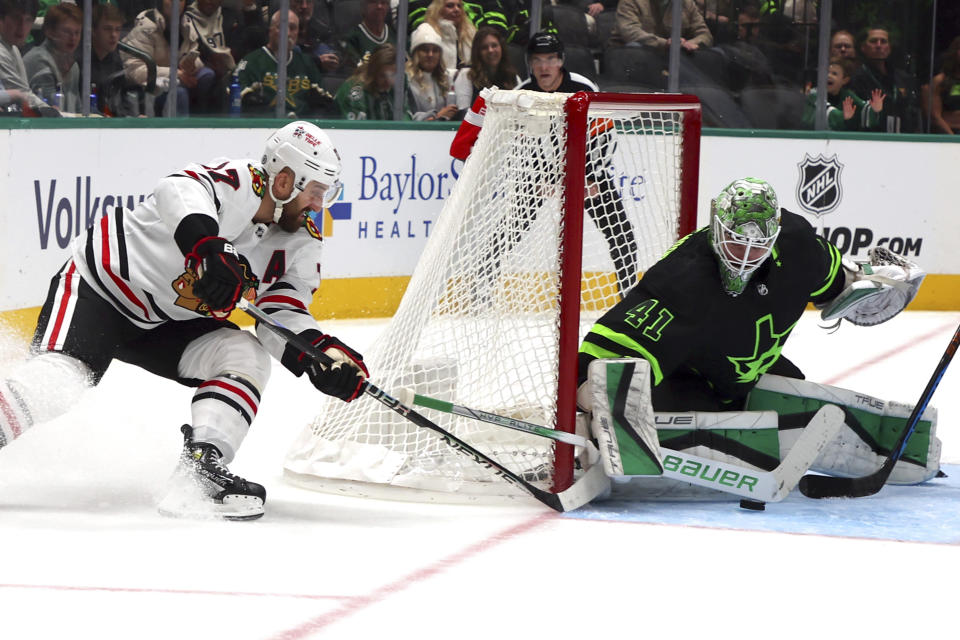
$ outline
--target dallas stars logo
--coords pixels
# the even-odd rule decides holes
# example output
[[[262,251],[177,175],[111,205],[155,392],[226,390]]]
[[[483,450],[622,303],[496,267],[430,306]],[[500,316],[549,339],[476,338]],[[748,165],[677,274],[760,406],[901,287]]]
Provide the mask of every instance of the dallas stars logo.
[[[768,314],[756,321],[756,334],[753,355],[741,357],[728,357],[729,361],[733,364],[740,383],[745,383],[753,381],[768,370],[779,357],[785,340],[796,322],[779,334],[774,331],[772,315]]]

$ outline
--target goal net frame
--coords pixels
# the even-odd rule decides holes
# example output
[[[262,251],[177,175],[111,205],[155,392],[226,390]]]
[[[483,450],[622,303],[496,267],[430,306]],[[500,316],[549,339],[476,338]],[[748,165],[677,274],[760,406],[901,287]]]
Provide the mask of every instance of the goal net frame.
[[[551,246],[548,296],[550,320],[536,325],[550,335],[549,354],[539,361],[550,374],[548,391],[530,402],[545,411],[540,420],[552,427],[573,434],[576,424],[577,356],[582,328],[582,307],[596,313],[614,305],[605,292],[600,300],[582,298],[584,223],[589,164],[593,167],[590,182],[597,185],[597,123],[626,145],[637,144],[635,169],[653,182],[643,188],[663,189],[667,197],[655,192],[637,212],[657,217],[655,230],[633,228],[626,235],[645,244],[647,235],[659,234],[653,246],[628,245],[635,251],[645,249],[644,262],[635,262],[636,277],[675,242],[696,229],[701,122],[700,102],[694,95],[585,92],[564,95],[502,90],[487,102],[487,121],[439,218],[393,320],[367,357],[375,383],[390,394],[423,372],[416,360],[393,360],[390,343],[422,330],[417,324],[406,328],[409,319],[424,316],[412,309],[442,304],[440,298],[420,297],[421,289],[432,290],[446,281],[470,288],[469,279],[431,271],[445,247],[442,231],[457,229],[454,215],[473,209],[495,215],[484,206],[530,212],[517,231],[516,220],[504,217],[500,233],[528,237],[546,228],[544,244]],[[499,479],[464,480],[478,464],[433,442],[428,454],[401,438],[420,438],[422,431],[402,422],[386,423],[361,407],[357,416],[350,413],[356,404],[373,402],[362,398],[348,405],[330,399],[316,420],[291,447],[284,467],[287,481],[315,490],[354,495],[422,501],[474,501],[478,495],[516,496],[516,489]],[[511,440],[518,432],[498,427],[474,434],[483,444],[450,427],[446,428],[473,445],[501,447],[504,456],[525,455],[516,464],[530,466],[520,474],[543,487],[562,492],[574,481],[574,447],[521,433],[525,440]],[[456,481],[448,482],[442,468],[437,470],[437,489],[432,479],[396,472],[400,465],[431,468],[437,456],[451,457]],[[499,162],[510,165],[511,159],[532,173],[520,179],[524,192],[514,185],[511,168],[488,169]],[[523,112],[527,103],[533,105],[520,121],[491,119],[491,113],[512,107]],[[502,379],[494,377],[491,382],[502,387],[493,396],[515,398],[508,370]],[[458,313],[437,307],[426,321],[446,322]],[[454,367],[453,379],[464,389],[477,379]],[[501,177],[507,186],[486,182],[489,172]],[[511,463],[486,449],[486,453],[512,470]],[[586,293],[607,289],[608,285],[591,283]],[[420,338],[411,338],[413,346],[402,352],[412,357]],[[622,181],[614,190],[620,202],[626,189]],[[465,353],[455,337],[450,340],[459,357]],[[534,465],[538,456],[549,459],[549,468]],[[473,406],[497,414],[499,406]],[[645,166],[669,156],[665,166]],[[522,411],[523,406],[504,407],[501,412]],[[522,419],[539,422],[535,416],[512,414]],[[369,418],[371,427],[354,427]],[[657,145],[654,152],[645,151],[645,144]],[[479,218],[462,218],[469,231],[472,220]],[[434,395],[428,386],[416,393]],[[492,345],[489,357],[501,356]],[[490,130],[504,122],[499,134]],[[421,411],[442,425],[434,414]],[[623,294],[624,284],[613,282]],[[422,452],[422,465],[414,460]],[[616,263],[611,245],[609,258]],[[384,355],[377,363],[379,347]],[[500,145],[512,147],[507,154]],[[512,249],[523,257],[523,249]]]

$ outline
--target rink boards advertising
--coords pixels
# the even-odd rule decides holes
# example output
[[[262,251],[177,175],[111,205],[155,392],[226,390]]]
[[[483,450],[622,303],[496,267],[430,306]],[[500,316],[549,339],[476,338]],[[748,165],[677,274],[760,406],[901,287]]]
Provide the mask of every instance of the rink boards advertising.
[[[912,308],[960,309],[960,255],[946,239],[959,237],[960,218],[954,214],[960,186],[947,172],[960,164],[960,145],[914,136],[902,140],[816,138],[809,135],[743,136],[705,133],[702,142],[698,218],[701,225],[707,220],[710,198],[737,176],[761,176],[776,187],[782,206],[802,214],[847,255],[864,260],[868,247],[881,244],[918,262],[931,274]],[[118,128],[10,129],[0,133],[7,141],[0,162],[6,178],[0,187],[6,208],[0,238],[4,259],[0,265],[0,313],[15,311],[26,317],[41,304],[51,276],[69,255],[68,243],[113,206],[131,207],[150,194],[158,179],[190,161],[205,162],[219,156],[258,158],[269,128],[152,128]],[[324,313],[341,317],[391,314],[439,215],[464,165],[447,154],[454,130],[401,128],[380,130],[369,128],[329,129],[343,160],[344,193],[339,201],[316,217],[324,237]],[[623,198],[644,198],[644,175],[615,175]]]

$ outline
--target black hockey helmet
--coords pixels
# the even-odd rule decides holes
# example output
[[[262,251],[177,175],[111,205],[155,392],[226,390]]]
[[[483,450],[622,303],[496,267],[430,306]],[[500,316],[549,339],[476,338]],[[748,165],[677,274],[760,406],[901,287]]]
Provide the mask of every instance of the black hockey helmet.
[[[541,31],[533,35],[530,39],[527,48],[527,58],[534,54],[556,53],[562,61],[564,57],[564,46],[555,33]]]

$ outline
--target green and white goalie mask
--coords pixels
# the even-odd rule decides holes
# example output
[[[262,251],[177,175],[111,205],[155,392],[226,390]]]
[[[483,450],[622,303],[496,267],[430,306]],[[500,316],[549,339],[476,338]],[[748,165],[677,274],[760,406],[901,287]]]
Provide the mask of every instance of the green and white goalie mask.
[[[780,231],[780,211],[775,191],[769,183],[755,178],[743,178],[730,183],[711,203],[711,216],[710,239],[719,264],[721,278],[725,291],[733,297],[742,294],[753,272],[764,263],[770,255]]]

